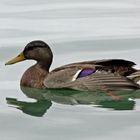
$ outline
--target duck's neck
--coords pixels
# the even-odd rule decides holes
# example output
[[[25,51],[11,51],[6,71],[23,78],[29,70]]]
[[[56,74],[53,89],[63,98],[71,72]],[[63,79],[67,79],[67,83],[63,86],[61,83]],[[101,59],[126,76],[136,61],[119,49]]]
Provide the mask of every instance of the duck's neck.
[[[43,82],[44,82],[45,77],[47,76],[49,72],[49,67],[51,66],[45,66],[41,64],[43,63],[38,63],[34,65],[30,67],[30,68],[25,71],[21,79],[20,85],[23,86],[31,87],[36,88],[43,88],[44,86]]]

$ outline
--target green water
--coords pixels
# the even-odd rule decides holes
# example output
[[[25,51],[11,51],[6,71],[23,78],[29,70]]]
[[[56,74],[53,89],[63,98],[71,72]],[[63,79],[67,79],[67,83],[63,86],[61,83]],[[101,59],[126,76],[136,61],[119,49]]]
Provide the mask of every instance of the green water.
[[[115,110],[134,110],[136,102],[135,103],[134,99],[139,99],[140,97],[140,92],[139,90],[135,91],[118,91],[111,94],[113,94],[121,98],[116,100],[113,99],[104,92],[97,91],[93,92],[86,92],[73,90],[65,89],[43,89],[45,90],[29,88],[25,87],[21,87],[22,92],[28,97],[36,100],[35,102],[23,101],[21,101],[16,98],[6,98],[7,104],[12,105],[13,105],[24,113],[32,116],[41,117],[46,113],[47,115],[47,111],[50,110],[53,103],[56,103],[64,105],[71,105],[75,106],[80,105],[84,105],[95,106],[99,108],[105,108]]]

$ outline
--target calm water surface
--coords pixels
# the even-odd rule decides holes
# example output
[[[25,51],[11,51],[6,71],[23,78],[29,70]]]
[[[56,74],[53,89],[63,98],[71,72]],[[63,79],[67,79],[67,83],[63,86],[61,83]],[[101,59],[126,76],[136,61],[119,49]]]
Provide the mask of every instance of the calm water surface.
[[[52,140],[113,140],[121,139],[134,140],[140,140],[140,91],[122,93],[122,92],[117,93],[124,99],[121,101],[113,101],[102,93],[96,92],[94,93],[69,91],[63,90],[41,90],[25,88],[20,89],[19,82],[23,72],[35,61],[27,61],[11,66],[5,67],[4,62],[10,58],[17,55],[30,40],[40,39],[46,41],[51,47],[54,53],[54,61],[52,65],[52,69],[58,66],[68,63],[80,61],[89,60],[108,58],[120,58],[132,60],[138,64],[137,68],[140,67],[140,61],[139,57],[140,49],[140,1],[136,0],[120,0],[116,1],[106,0],[70,0],[29,0],[31,1],[23,0],[0,0],[0,97],[0,139],[3,140],[45,140],[43,139]],[[131,97],[135,100],[130,100]]]

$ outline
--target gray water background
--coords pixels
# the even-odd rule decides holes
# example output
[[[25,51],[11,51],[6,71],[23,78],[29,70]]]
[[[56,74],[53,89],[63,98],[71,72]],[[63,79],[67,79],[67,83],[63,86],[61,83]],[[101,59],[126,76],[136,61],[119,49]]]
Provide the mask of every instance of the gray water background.
[[[108,58],[120,58],[132,60],[140,67],[140,61],[139,57],[140,49],[140,0],[119,0],[115,1],[109,0],[70,0],[29,0],[0,0],[0,97],[0,139],[3,140],[45,140],[43,139],[52,140],[109,140],[115,139],[140,140],[140,117],[140,102],[137,98],[135,109],[131,111],[114,111],[107,109],[97,108],[89,105],[81,106],[82,105],[75,106],[65,105],[54,103],[47,113],[42,117],[35,117],[25,114],[21,111],[9,106],[6,102],[6,97],[17,98],[17,100],[34,102],[34,100],[26,97],[21,91],[19,87],[19,82],[23,72],[35,62],[28,62],[28,61],[7,67],[4,66],[5,61],[21,52],[26,44],[32,40],[39,39],[46,41],[51,47],[54,53],[54,59],[52,68],[68,63],[80,61],[89,60]]]

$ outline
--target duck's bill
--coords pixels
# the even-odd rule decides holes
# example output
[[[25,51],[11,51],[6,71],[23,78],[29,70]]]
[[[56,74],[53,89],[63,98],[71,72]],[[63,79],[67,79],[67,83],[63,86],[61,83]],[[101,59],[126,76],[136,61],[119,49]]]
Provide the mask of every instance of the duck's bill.
[[[25,56],[24,56],[23,52],[21,53],[16,57],[5,63],[5,65],[9,65],[17,63],[21,61],[24,61],[25,60]]]

